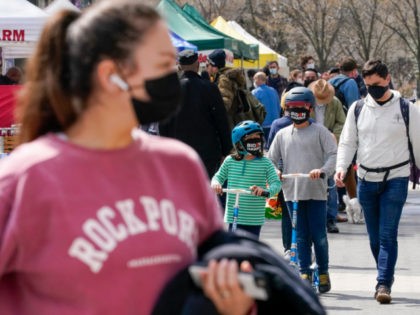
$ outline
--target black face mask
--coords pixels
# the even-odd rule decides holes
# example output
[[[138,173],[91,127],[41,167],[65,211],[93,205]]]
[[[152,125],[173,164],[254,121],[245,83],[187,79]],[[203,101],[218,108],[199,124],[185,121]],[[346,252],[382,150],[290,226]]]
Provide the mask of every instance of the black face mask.
[[[243,144],[247,152],[255,156],[259,156],[258,155],[261,151],[262,146],[262,142],[261,139],[260,139],[254,138],[256,139],[243,140]]]
[[[289,108],[290,117],[295,124],[299,125],[309,120],[310,112],[309,110],[303,107],[297,107],[295,108]]]
[[[375,100],[380,99],[382,98],[389,88],[388,84],[387,86],[370,86],[367,88],[368,92]]]
[[[317,80],[315,79],[307,79],[305,80],[304,81],[304,86],[307,87],[309,86],[309,84]]]
[[[131,101],[138,121],[142,124],[146,124],[163,121],[171,117],[178,109],[181,99],[181,86],[177,74],[174,72],[159,78],[145,81],[145,88],[151,100],[145,102],[132,97]]]

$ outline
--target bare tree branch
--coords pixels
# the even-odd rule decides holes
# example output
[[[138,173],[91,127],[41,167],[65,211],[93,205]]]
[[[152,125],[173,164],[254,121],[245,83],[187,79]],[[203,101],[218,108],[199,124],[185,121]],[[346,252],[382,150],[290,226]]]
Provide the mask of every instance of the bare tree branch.
[[[336,39],[342,23],[343,17],[343,8],[342,1],[332,0],[286,0],[279,3],[280,10],[289,17],[294,26],[300,31],[312,46],[318,58],[320,70],[326,69],[331,52],[336,43]]]

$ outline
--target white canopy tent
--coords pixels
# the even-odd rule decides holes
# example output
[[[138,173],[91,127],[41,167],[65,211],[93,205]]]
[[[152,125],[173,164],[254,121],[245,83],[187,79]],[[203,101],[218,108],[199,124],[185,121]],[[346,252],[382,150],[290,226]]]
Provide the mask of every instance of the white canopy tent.
[[[228,25],[233,28],[236,32],[240,33],[247,41],[254,44],[258,44],[259,46],[260,53],[264,54],[265,53],[269,53],[276,54],[277,56],[277,60],[282,70],[286,70],[287,73],[283,75],[288,75],[289,69],[287,62],[287,58],[279,54],[269,47],[250,34],[240,25],[237,22],[233,21],[227,21]]]
[[[2,57],[4,62],[6,59],[25,58],[31,55],[34,49],[42,30],[44,24],[48,16],[43,10],[25,0],[0,0],[0,46],[2,49]]]
[[[51,15],[61,10],[62,10],[66,9],[75,11],[79,11],[81,10],[68,0],[56,0],[51,3],[51,4],[47,6],[44,10],[48,15]]]

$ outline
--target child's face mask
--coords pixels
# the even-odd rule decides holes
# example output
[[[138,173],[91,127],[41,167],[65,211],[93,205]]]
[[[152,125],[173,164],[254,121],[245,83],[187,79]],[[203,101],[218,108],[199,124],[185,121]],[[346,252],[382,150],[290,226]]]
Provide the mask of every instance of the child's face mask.
[[[253,138],[246,140],[244,140],[242,141],[246,151],[250,154],[256,156],[261,152],[262,144],[261,137],[259,138]]]
[[[290,117],[295,124],[299,125],[304,123],[309,120],[310,114],[310,110],[304,107],[291,107],[293,108],[289,108]]]

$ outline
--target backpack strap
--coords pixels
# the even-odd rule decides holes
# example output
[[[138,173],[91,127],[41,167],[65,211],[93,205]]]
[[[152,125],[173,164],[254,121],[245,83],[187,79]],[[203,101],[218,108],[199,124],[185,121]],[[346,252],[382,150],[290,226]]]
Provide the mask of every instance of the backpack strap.
[[[337,89],[339,89],[341,85],[342,85],[350,79],[348,76],[347,78],[346,78],[342,80],[335,86],[333,86]]]
[[[413,149],[411,141],[409,134],[409,103],[406,99],[402,98],[400,98],[400,108],[402,115],[406,128],[406,133],[408,141],[408,146],[410,154],[410,158],[411,162],[415,164],[415,160],[414,156]]]
[[[410,157],[411,167],[411,174],[418,172],[418,171],[414,155],[413,148],[409,134],[409,101],[403,98],[400,98],[400,108],[402,115],[406,128],[406,132]],[[413,187],[411,188],[415,189],[417,183],[416,182],[416,178],[413,178]]]
[[[357,124],[358,118],[362,109],[362,108],[364,105],[364,99],[360,99],[356,102],[354,112],[355,116],[356,130],[357,128]]]
[[[406,99],[402,98],[400,98],[400,108],[402,115],[406,128],[406,133],[408,141],[408,145],[410,152],[410,157],[414,158],[412,146],[409,134],[409,103]]]

